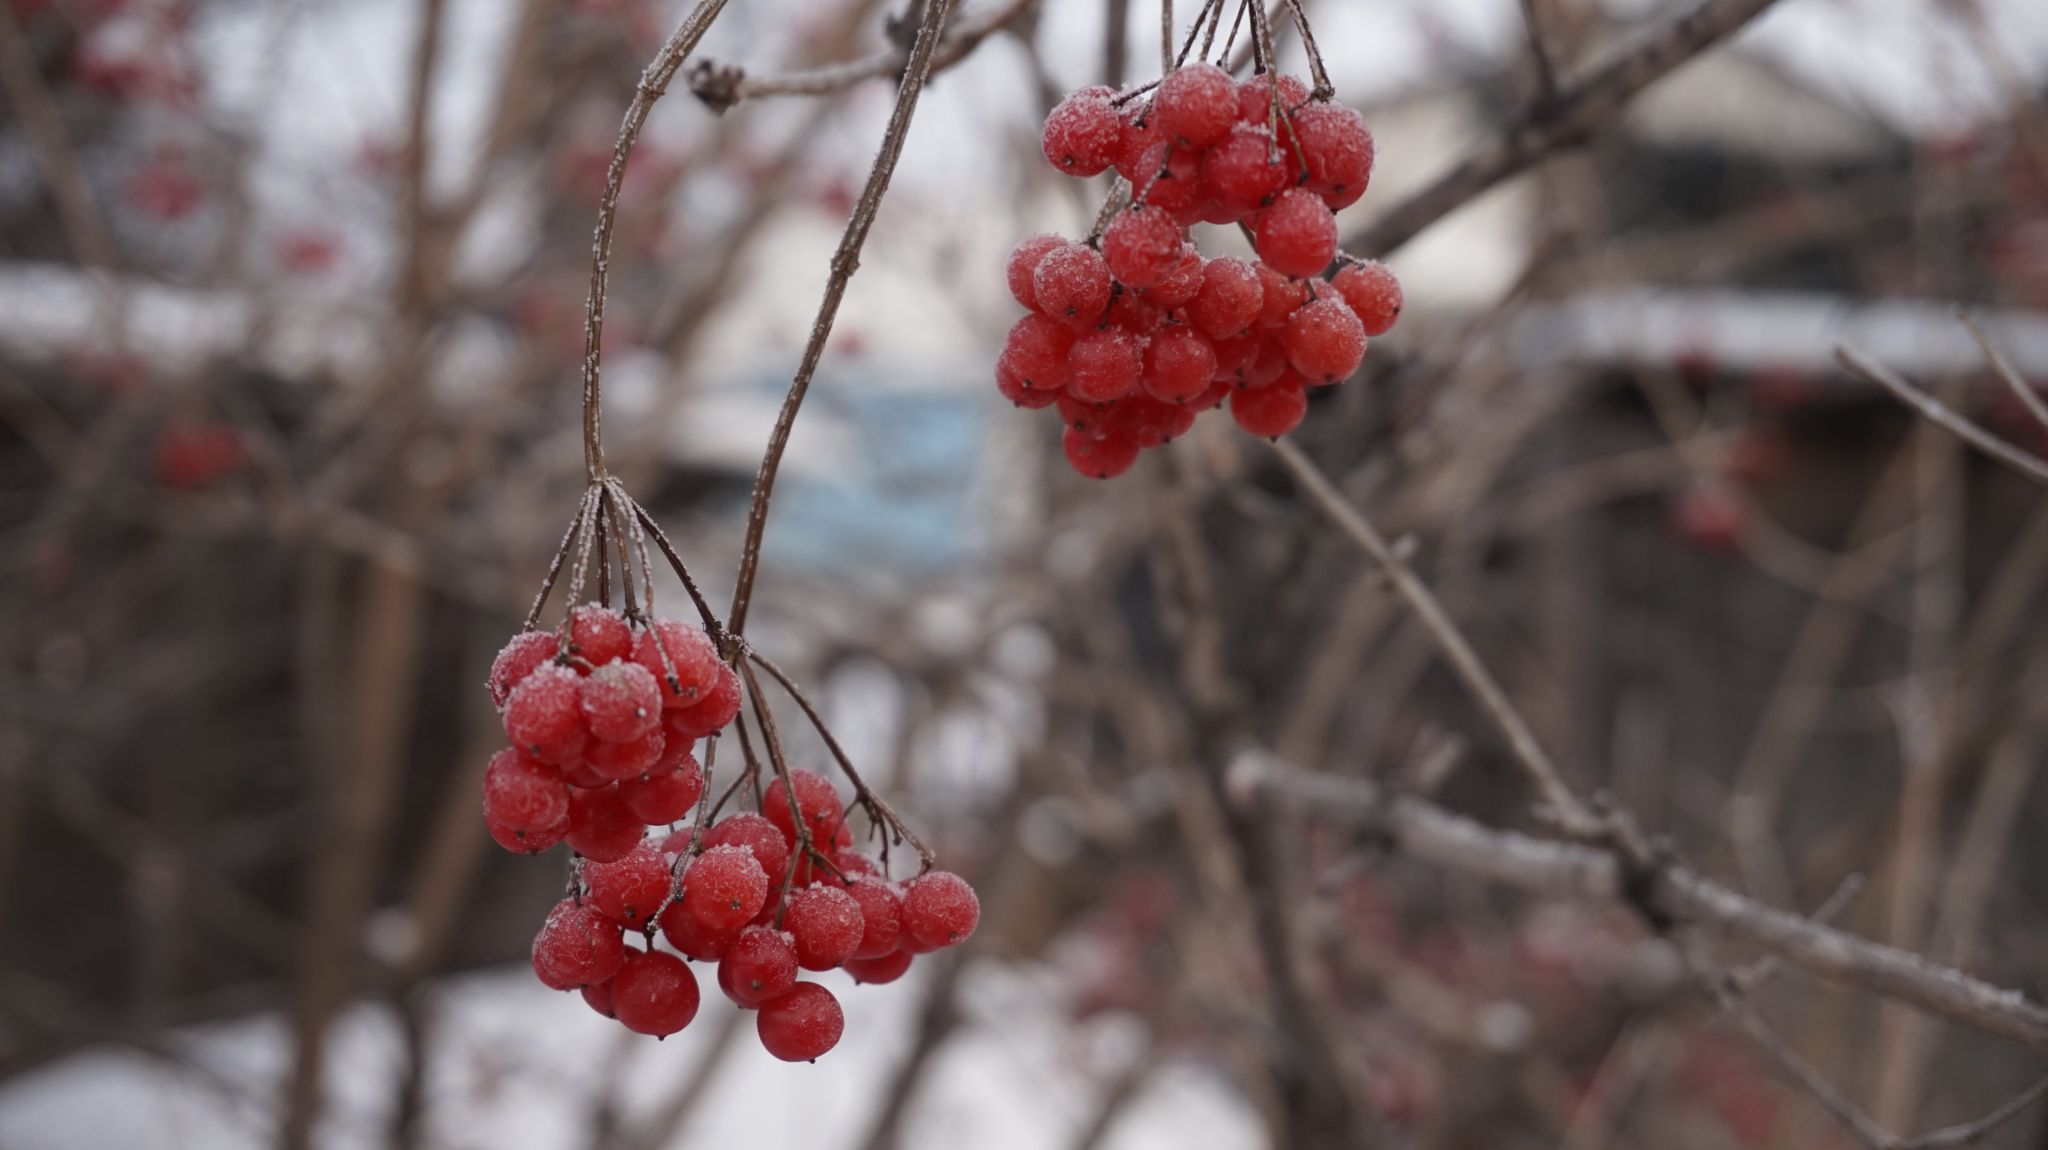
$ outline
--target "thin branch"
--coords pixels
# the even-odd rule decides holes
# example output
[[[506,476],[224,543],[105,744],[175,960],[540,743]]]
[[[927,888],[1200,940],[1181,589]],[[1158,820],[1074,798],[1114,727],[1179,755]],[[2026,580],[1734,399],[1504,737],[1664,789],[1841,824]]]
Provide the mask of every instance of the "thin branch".
[[[926,7],[880,150],[844,235],[831,261],[831,274],[800,363],[773,428],[754,487],[733,603],[728,622],[732,634],[742,634],[759,564],[761,547],[775,482],[797,416],[820,361],[849,282],[859,266],[859,258],[903,148],[918,99],[932,71],[937,43],[954,0],[930,0]]]
[[[595,484],[605,477],[601,430],[600,355],[609,272],[610,249],[628,157],[642,130],[655,102],[664,95],[671,80],[723,8],[726,0],[703,0],[687,15],[643,73],[621,125],[609,165],[593,240],[591,281],[586,302],[585,346],[582,368],[584,454],[588,478]]]
[[[1843,344],[1836,347],[1836,357],[1841,364],[1859,377],[1882,387],[1924,419],[2039,483],[2048,485],[2048,465],[2008,442],[1994,435],[1890,371],[1850,345]]]
[[[1293,443],[1278,439],[1273,448],[1313,502],[1381,568],[1499,730],[1540,797],[1567,832],[1583,838],[1598,832],[1599,820],[1575,797],[1529,726],[1428,587],[1393,550],[1372,524],[1344,498],[1324,473]]]
[[[1546,101],[1555,98],[1558,86],[1557,73],[1539,9],[1541,0],[1521,0],[1521,8],[1526,36],[1537,75],[1539,96]]]
[[[892,77],[906,70],[907,56],[900,47],[893,47],[860,59],[784,75],[749,78],[738,68],[705,63],[693,69],[689,81],[693,94],[720,112],[746,99],[834,94],[867,81]],[[962,21],[935,53],[930,74],[937,74],[965,60],[985,39],[1009,25],[1031,7],[1035,0],[1007,0],[1002,5],[974,19]]]
[[[1958,309],[1957,318],[1977,343],[1994,372],[2037,422],[2048,427],[2048,403],[2044,403],[2014,366],[1995,345],[1989,336],[1967,311]]]
[[[1776,0],[1704,0],[1546,102],[1538,101],[1510,122],[1498,136],[1370,226],[1346,238],[1343,247],[1360,254],[1382,256],[1399,247],[1442,218],[1555,151],[1577,145],[1616,119],[1625,105],[1642,90],[1737,31],[1772,5]]]
[[[1421,860],[1537,893],[1630,901],[1638,910],[1673,923],[1706,926],[1758,946],[1826,979],[1893,997],[2040,1051],[2048,1051],[2048,1010],[2016,991],[1993,986],[1962,971],[1763,905],[1664,859],[1648,873],[1636,872],[1615,847],[1548,841],[1490,828],[1415,796],[1390,794],[1367,779],[1306,771],[1262,754],[1246,754],[1233,765],[1229,782],[1234,799],[1266,798],[1298,815],[1383,836],[1388,846]]]
[[[2005,1104],[1974,1121],[1931,1131],[1905,1143],[1903,1150],[1952,1150],[1973,1145],[2023,1112],[2048,1093],[2048,1078],[2044,1078]]]
[[[1896,1150],[1896,1140],[1867,1113],[1847,1098],[1838,1087],[1797,1053],[1734,987],[1731,980],[1703,968],[1698,972],[1708,992],[1719,1008],[1737,1021],[1786,1077],[1803,1090],[1871,1150]],[[1698,967],[1698,963],[1688,956],[1688,962]]]

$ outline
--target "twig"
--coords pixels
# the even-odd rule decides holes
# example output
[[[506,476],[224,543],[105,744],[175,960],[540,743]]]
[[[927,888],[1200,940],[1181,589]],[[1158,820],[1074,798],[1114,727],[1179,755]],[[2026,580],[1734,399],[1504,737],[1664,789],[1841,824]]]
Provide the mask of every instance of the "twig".
[[[2039,483],[2048,485],[2048,465],[1962,416],[1932,396],[1920,390],[1850,345],[1843,344],[1836,347],[1836,357],[1841,364],[1859,377],[1882,387],[1926,420]]]
[[[797,416],[820,361],[847,286],[858,267],[860,255],[907,138],[911,118],[934,63],[936,46],[954,0],[930,0],[926,7],[880,150],[845,233],[831,261],[831,274],[800,363],[773,428],[753,490],[739,571],[727,626],[735,636],[743,632],[760,558],[761,546],[776,477]]]
[[[1544,101],[1556,98],[1558,84],[1556,70],[1539,9],[1540,0],[1520,0],[1526,36],[1537,75],[1539,96]]]
[[[1994,372],[2037,422],[2048,427],[2048,407],[2012,364],[1995,345],[1989,336],[1967,311],[1958,308],[1956,317],[1977,343]]]
[[[1836,888],[1809,916],[1816,923],[1829,924],[1841,915],[1865,886],[1862,874],[1851,873]],[[1782,965],[1782,961],[1777,955],[1767,955],[1729,973],[1728,978],[1738,992],[1749,993],[1773,978]]]
[[[1484,826],[1415,796],[1391,794],[1366,779],[1307,771],[1258,753],[1241,756],[1231,769],[1230,790],[1234,798],[1266,797],[1299,815],[1384,836],[1389,847],[1420,860],[1539,893],[1628,901],[1674,923],[1697,923],[1756,945],[1829,980],[1893,997],[2041,1051],[2048,1051],[2048,1010],[2016,991],[1996,987],[1963,972],[1758,903],[1666,859],[1632,883],[1623,881],[1630,867],[1615,847],[1548,841]]]
[[[1536,103],[1511,121],[1496,138],[1371,225],[1345,239],[1344,248],[1367,255],[1385,255],[1468,202],[1555,151],[1578,144],[1618,116],[1624,105],[1642,90],[1722,40],[1768,9],[1775,0],[1704,0],[1648,36],[1549,101]]]
[[[905,70],[908,58],[900,47],[893,47],[860,59],[786,75],[751,78],[736,69],[701,64],[688,78],[694,95],[721,112],[742,100],[773,97],[830,95],[869,80],[891,77]],[[974,20],[964,20],[954,28],[951,38],[936,49],[930,73],[934,75],[963,61],[989,36],[1009,25],[1033,5],[1036,0],[1007,0],[1002,5]]]
[[[1406,601],[1459,676],[1506,739],[1518,763],[1561,826],[1577,838],[1599,833],[1600,820],[1573,794],[1529,726],[1428,587],[1390,547],[1374,526],[1344,498],[1322,471],[1293,443],[1279,439],[1272,446],[1314,504],[1379,565],[1402,598]]]

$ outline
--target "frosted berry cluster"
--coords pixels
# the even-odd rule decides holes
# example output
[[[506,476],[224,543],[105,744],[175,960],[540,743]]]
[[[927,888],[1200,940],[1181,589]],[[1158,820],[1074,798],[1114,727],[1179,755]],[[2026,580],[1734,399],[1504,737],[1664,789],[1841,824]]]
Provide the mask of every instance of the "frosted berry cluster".
[[[813,1061],[837,1044],[845,1023],[837,998],[822,985],[798,981],[798,972],[843,969],[859,983],[887,983],[903,976],[915,956],[965,941],[979,922],[979,900],[965,880],[941,870],[890,883],[880,862],[854,849],[841,798],[828,778],[799,769],[764,790],[759,812],[737,812],[703,826],[675,829],[698,805],[706,783],[694,742],[725,728],[738,714],[741,685],[701,627],[664,619],[640,628],[615,611],[587,605],[572,610],[561,634],[530,632],[515,637],[496,658],[488,684],[513,745],[491,759],[484,782],[484,814],[493,838],[509,850],[532,855],[565,840],[578,857],[575,890],[551,911],[534,941],[531,961],[541,981],[555,990],[577,990],[593,1009],[637,1032],[664,1038],[690,1024],[700,1005],[699,983],[686,960],[715,964],[717,986],[738,1006],[757,1011],[758,1036],[768,1052],[785,1061]],[[799,824],[808,832],[811,853],[799,853]]]
[[[1401,287],[1384,264],[1349,261],[1328,280],[1321,278],[1338,257],[1335,213],[1365,193],[1374,155],[1372,137],[1356,110],[1317,98],[1297,78],[1263,73],[1237,83],[1220,67],[1203,62],[1172,71],[1145,100],[1096,86],[1071,93],[1048,115],[1041,140],[1045,158],[1062,173],[1085,178],[1113,169],[1132,184],[1132,200],[1088,243],[1037,234],[1016,245],[1005,267],[1009,290],[1028,313],[1011,330],[995,369],[999,391],[1021,407],[1059,409],[1066,457],[1079,473],[1098,479],[1122,474],[1146,448],[1159,447],[1191,429],[1197,415],[1228,402],[1232,418],[1251,434],[1277,438],[1300,424],[1310,388],[1343,382],[1361,363],[1368,338],[1390,330],[1401,308]],[[1197,222],[1245,225],[1257,259],[1203,258],[1186,231]]]

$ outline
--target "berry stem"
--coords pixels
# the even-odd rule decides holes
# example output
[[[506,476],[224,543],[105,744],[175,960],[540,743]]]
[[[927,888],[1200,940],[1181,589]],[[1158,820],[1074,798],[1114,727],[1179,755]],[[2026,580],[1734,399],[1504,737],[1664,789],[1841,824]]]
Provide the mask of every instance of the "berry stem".
[[[535,630],[546,603],[580,534],[591,507],[591,494],[586,491],[551,562],[546,575],[522,626],[522,632]]]
[[[722,10],[726,0],[699,0],[642,74],[621,125],[608,168],[593,239],[591,280],[586,303],[586,325],[582,377],[583,446],[588,479],[595,485],[607,477],[602,444],[600,354],[609,271],[609,259],[618,203],[629,155],[656,101],[665,93],[671,80]]]
[[[831,274],[800,363],[782,405],[755,482],[729,623],[734,635],[743,633],[760,559],[761,546],[776,477],[797,416],[820,361],[846,289],[859,264],[859,257],[901,154],[917,102],[933,68],[936,46],[954,0],[932,0],[926,5],[899,89],[895,105],[876,160],[831,263]],[[723,0],[703,0],[706,5]],[[588,355],[594,365],[594,349]]]
[[[750,77],[737,69],[720,67],[707,60],[693,66],[686,81],[698,98],[720,113],[745,100],[777,97],[833,95],[870,80],[894,77],[903,72],[908,58],[902,47],[893,46],[863,58],[777,76]],[[963,20],[952,28],[950,36],[937,48],[931,71],[934,75],[964,60],[987,38],[1011,24],[1035,5],[1036,0],[1008,0],[1003,5],[975,20]]]

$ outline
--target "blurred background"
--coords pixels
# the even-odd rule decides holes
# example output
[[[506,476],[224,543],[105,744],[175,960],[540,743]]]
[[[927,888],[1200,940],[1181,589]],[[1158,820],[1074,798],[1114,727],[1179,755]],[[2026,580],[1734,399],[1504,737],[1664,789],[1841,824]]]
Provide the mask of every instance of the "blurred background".
[[[1284,1144],[1259,933],[1275,889],[1332,1044],[1330,1069],[1392,1144],[1425,1147],[1847,1147],[1853,1143],[1696,996],[1668,946],[1622,909],[1518,897],[1292,821],[1262,827],[1278,877],[1248,894],[1216,789],[1215,730],[1182,681],[1181,654],[1197,622],[1216,632],[1247,737],[1298,764],[1387,780],[1499,825],[1530,826],[1510,760],[1394,596],[1296,492],[1267,448],[1218,418],[1108,485],[1070,475],[1049,413],[1017,412],[994,392],[990,364],[1016,312],[1000,270],[1010,244],[1035,230],[1085,236],[1104,188],[1058,176],[1038,156],[1038,123],[1068,88],[1156,76],[1159,9],[1148,0],[965,0],[955,26],[999,29],[932,81],[800,421],[775,504],[750,639],[805,682],[864,771],[984,899],[974,942],[892,985],[845,990],[846,1039],[816,1066],[774,1063],[714,993],[690,1029],[657,1045],[534,982],[526,949],[567,862],[505,856],[484,837],[476,788],[501,734],[481,683],[526,609],[582,490],[577,390],[592,223],[622,109],[682,8],[665,0],[0,0],[0,1150],[191,1147],[1258,1147]],[[2040,492],[1834,367],[1846,339],[2020,446],[2048,452],[2048,431],[1996,377],[1954,309],[1965,305],[2024,378],[2048,382],[2048,10],[2035,0],[1782,0],[1740,35],[1659,83],[1583,148],[1496,188],[1390,253],[1409,307],[1355,380],[1318,393],[1297,439],[1413,556],[1582,792],[1607,790],[1700,869],[1771,904],[1807,910],[1860,874],[1839,924],[2040,996],[2048,992],[2048,785],[2041,784],[2048,517]],[[895,93],[890,68],[825,95],[749,98],[718,114],[677,84],[634,153],[621,200],[604,352],[609,457],[721,605],[730,596],[749,485]],[[1539,90],[1516,0],[1307,0],[1339,97],[1364,111],[1379,143],[1373,190],[1340,220],[1354,235],[1506,124]],[[1792,1045],[1895,1131],[1978,1115],[2041,1074],[2027,1051],[1789,972],[1757,996]],[[732,0],[698,54],[767,77],[890,52],[887,0]],[[1536,0],[1548,48],[1569,78],[1690,5],[1684,0]],[[2037,1106],[1984,1144],[2048,1148],[2048,1108]],[[1191,547],[1209,607],[1189,616]]]

